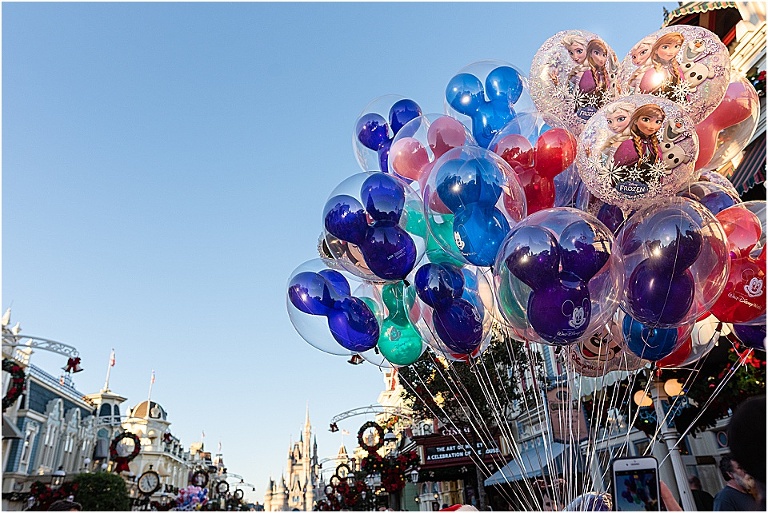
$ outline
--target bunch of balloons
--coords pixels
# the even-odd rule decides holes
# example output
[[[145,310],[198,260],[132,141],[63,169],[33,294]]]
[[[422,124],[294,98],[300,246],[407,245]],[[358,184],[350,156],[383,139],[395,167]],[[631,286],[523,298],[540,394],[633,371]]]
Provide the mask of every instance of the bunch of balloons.
[[[637,43],[622,61],[597,34],[579,30],[560,31],[543,42],[526,76],[517,66],[501,61],[480,61],[460,70],[446,81],[443,113],[424,113],[416,100],[391,95],[372,101],[353,124],[353,148],[361,168],[331,190],[322,213],[318,258],[298,266],[288,280],[286,303],[291,322],[306,342],[329,354],[359,357],[378,366],[409,366],[428,349],[452,361],[471,361],[489,346],[493,325],[502,324],[522,341],[564,347],[577,372],[590,377],[620,369],[632,371],[652,361],[662,368],[693,363],[711,350],[714,334],[731,330],[748,345],[762,348],[765,322],[765,201],[742,203],[729,180],[713,171],[741,151],[754,133],[759,113],[758,94],[746,78],[732,76],[727,49],[713,33],[701,27],[673,26],[654,32]]]
[[[176,499],[176,509],[184,511],[200,510],[208,501],[208,489],[199,487],[199,486],[190,485],[184,488],[179,489]]]

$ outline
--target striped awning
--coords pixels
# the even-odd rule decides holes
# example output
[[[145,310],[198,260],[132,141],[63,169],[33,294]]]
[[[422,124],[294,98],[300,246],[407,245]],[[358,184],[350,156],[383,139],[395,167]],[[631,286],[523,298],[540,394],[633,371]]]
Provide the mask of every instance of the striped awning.
[[[765,182],[766,178],[766,140],[765,133],[764,133],[745,148],[745,155],[742,161],[732,174],[728,178],[741,196],[751,188],[758,184]]]
[[[688,2],[684,3],[678,8],[666,13],[663,26],[667,26],[675,19],[691,14],[708,12],[712,10],[728,8],[738,8],[735,2],[730,1],[728,2]]]

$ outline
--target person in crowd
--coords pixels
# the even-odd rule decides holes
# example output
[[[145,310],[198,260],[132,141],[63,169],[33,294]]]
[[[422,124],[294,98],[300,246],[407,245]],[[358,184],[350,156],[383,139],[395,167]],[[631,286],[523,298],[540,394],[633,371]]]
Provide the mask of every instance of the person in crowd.
[[[80,503],[75,502],[72,497],[68,497],[70,498],[54,501],[47,510],[51,511],[81,511],[82,507]]]
[[[698,476],[689,476],[688,481],[691,492],[698,511],[713,511],[714,497],[703,489],[701,482]]]
[[[760,509],[766,511],[766,397],[763,395],[750,398],[741,403],[735,410],[728,427],[729,448],[734,459],[754,481],[753,492]]]
[[[725,487],[714,496],[713,511],[756,511],[760,509],[758,504],[749,492],[751,489],[753,481],[749,476],[733,458],[730,454],[726,454],[721,458],[719,466],[723,478],[726,482]]]

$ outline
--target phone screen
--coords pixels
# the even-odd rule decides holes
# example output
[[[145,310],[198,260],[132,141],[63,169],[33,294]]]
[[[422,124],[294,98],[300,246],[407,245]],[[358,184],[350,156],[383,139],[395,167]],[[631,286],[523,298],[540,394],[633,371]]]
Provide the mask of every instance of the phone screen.
[[[614,472],[615,492],[615,506],[617,511],[659,511],[659,503],[657,477],[657,473],[656,469],[648,468],[647,469],[625,470],[617,470]]]

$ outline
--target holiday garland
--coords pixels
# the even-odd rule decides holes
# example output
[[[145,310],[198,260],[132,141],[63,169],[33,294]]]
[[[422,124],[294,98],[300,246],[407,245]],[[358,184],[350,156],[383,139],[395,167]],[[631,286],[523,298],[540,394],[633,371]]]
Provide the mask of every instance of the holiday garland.
[[[22,367],[11,359],[3,359],[2,364],[2,370],[11,374],[11,384],[2,401],[2,410],[3,412],[9,407],[14,404],[25,389],[25,374]]]
[[[70,482],[63,483],[61,487],[53,491],[49,485],[36,480],[30,487],[30,496],[35,499],[37,507],[32,509],[48,510],[51,504],[56,501],[65,499],[70,496],[75,496],[78,490],[78,483]]]
[[[124,432],[116,436],[113,440],[110,446],[110,459],[116,463],[115,472],[119,473],[123,471],[130,471],[128,462],[134,459],[140,451],[140,440],[138,436],[129,432]],[[134,443],[134,447],[131,453],[125,456],[120,456],[117,451],[118,444],[125,438],[130,438]]]

